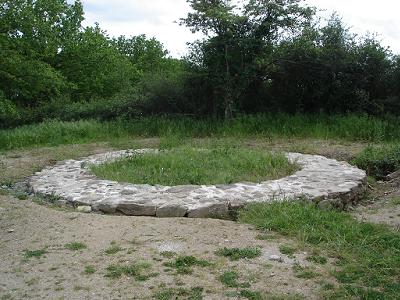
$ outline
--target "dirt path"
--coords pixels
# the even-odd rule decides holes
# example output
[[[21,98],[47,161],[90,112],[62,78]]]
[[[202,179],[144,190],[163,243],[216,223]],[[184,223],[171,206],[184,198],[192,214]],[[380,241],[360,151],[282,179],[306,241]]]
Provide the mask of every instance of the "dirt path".
[[[280,239],[265,241],[255,239],[259,233],[248,226],[228,221],[204,219],[163,219],[85,214],[56,210],[36,204],[28,200],[23,201],[7,196],[0,196],[0,291],[1,299],[150,299],[158,293],[173,290],[183,289],[188,291],[199,286],[205,299],[224,299],[227,291],[236,292],[237,288],[228,288],[220,282],[219,276],[225,272],[236,270],[243,282],[248,282],[251,290],[258,291],[264,295],[302,295],[309,299],[318,299],[319,279],[308,280],[297,278],[292,268],[296,260],[303,265],[308,263],[304,261],[305,253],[296,253],[296,259],[280,254],[278,246],[288,242]],[[126,276],[116,279],[106,278],[107,268],[113,264],[127,265],[144,261],[150,264],[149,272],[156,273],[146,281],[139,281]],[[193,267],[193,274],[177,275],[175,270],[169,270],[162,264],[175,259],[162,256],[165,251],[175,252],[179,255],[194,256],[212,263],[210,267]],[[215,251],[222,248],[241,248],[258,246],[262,248],[262,256],[255,259],[246,259],[232,262],[226,258],[215,255]],[[88,248],[77,251],[67,250],[65,245],[69,243],[82,243]],[[43,250],[47,252],[43,256],[27,258],[26,251]],[[120,246],[121,250],[114,254],[107,255],[106,250],[113,246]],[[275,262],[270,260],[271,255],[282,256],[284,262]],[[94,267],[94,274],[85,274],[85,268]],[[317,268],[318,273],[325,274],[325,270]]]

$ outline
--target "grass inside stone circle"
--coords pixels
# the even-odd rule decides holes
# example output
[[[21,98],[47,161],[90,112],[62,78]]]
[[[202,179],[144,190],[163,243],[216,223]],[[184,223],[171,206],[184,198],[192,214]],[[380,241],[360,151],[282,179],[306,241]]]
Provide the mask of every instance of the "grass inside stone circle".
[[[100,178],[123,182],[127,182],[139,184],[162,185],[192,185],[215,184],[229,184],[237,182],[257,182],[284,177],[291,174],[297,169],[296,165],[290,163],[283,154],[254,150],[237,148],[219,147],[211,149],[195,149],[187,147],[179,148],[158,153],[150,153],[106,163],[96,166],[91,167],[92,172]]]

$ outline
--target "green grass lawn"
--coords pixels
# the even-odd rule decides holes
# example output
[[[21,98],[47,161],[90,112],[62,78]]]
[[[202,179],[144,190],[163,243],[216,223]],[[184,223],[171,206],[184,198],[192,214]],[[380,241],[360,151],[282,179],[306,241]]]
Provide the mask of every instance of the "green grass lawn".
[[[156,154],[152,153],[127,158],[90,167],[94,174],[101,178],[123,182],[129,182],[139,184],[183,185],[188,184],[198,185],[207,184],[228,184],[241,181],[260,182],[269,179],[274,179],[286,176],[294,172],[298,166],[289,163],[287,159],[283,154],[273,153],[256,150],[222,147],[218,147],[211,149],[194,149],[187,147],[182,147],[172,150],[164,151]]]
[[[316,250],[321,250],[328,254],[335,266],[331,274],[336,278],[338,285],[325,292],[324,299],[397,299],[400,294],[400,234],[382,225],[376,225],[357,221],[348,213],[332,211],[324,211],[317,209],[315,205],[298,202],[283,202],[285,203],[255,204],[250,205],[240,213],[239,220],[244,223],[252,224],[262,231],[271,230],[296,240]]]

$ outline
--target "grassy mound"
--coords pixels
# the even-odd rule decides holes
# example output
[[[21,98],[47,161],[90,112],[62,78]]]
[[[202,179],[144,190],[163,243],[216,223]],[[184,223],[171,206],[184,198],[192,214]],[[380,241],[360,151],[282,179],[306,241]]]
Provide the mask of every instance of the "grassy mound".
[[[274,179],[286,176],[292,173],[296,170],[296,166],[289,163],[286,157],[282,154],[276,154],[265,152],[245,149],[231,148],[217,148],[209,150],[201,150],[186,147],[155,154],[146,154],[90,167],[94,174],[101,178],[123,182],[129,182],[139,184],[182,185],[191,184],[195,185],[210,184],[228,184],[242,181],[259,182],[270,179]]]

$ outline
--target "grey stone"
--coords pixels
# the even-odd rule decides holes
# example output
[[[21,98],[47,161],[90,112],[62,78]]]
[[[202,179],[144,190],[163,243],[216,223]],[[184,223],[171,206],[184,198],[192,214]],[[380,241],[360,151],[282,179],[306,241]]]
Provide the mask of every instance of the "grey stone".
[[[126,202],[122,203],[118,203],[116,207],[116,210],[123,213],[123,214],[133,216],[155,216],[156,214],[156,208],[155,206],[150,204],[146,205],[142,205],[134,203]]]
[[[388,181],[391,181],[392,180],[400,177],[400,170],[398,170],[394,172],[388,175],[387,175],[385,179]]]
[[[187,208],[182,206],[183,205],[175,204],[167,204],[157,208],[156,212],[156,216],[161,218],[172,217],[185,217],[185,216],[187,212]]]
[[[92,212],[92,210],[91,206],[79,206],[75,209],[79,212],[84,213],[88,213]]]
[[[227,203],[219,203],[215,204],[211,203],[207,203],[206,205],[198,207],[193,209],[189,209],[188,213],[188,217],[191,218],[217,218],[224,219],[229,218],[229,204]]]
[[[140,149],[136,150],[117,151],[94,155],[78,160],[71,160],[60,162],[53,166],[45,168],[28,179],[29,188],[34,194],[53,195],[75,206],[91,206],[93,211],[100,211],[106,213],[115,213],[119,212],[129,215],[136,215],[166,217],[179,217],[186,216],[196,218],[212,217],[217,218],[226,218],[235,210],[252,202],[262,202],[281,201],[287,199],[297,199],[304,197],[317,202],[324,208],[331,206],[341,208],[358,200],[358,195],[364,191],[366,182],[366,173],[348,164],[323,157],[296,153],[286,153],[288,160],[296,163],[302,168],[298,172],[285,178],[258,183],[248,183],[244,182],[228,185],[206,185],[198,186],[188,185],[172,187],[168,186],[120,183],[107,180],[101,180],[92,175],[88,168],[93,164],[99,164],[125,157],[147,153],[158,153],[153,149]]]
[[[330,200],[323,200],[318,203],[318,208],[322,210],[328,211],[333,209],[334,208]]]
[[[171,193],[184,193],[191,192],[199,188],[199,186],[189,185],[185,185],[181,186],[177,186],[169,188],[166,192]]]
[[[269,258],[270,261],[282,262],[280,263],[284,262],[283,258],[281,256],[277,255],[271,255]]]

